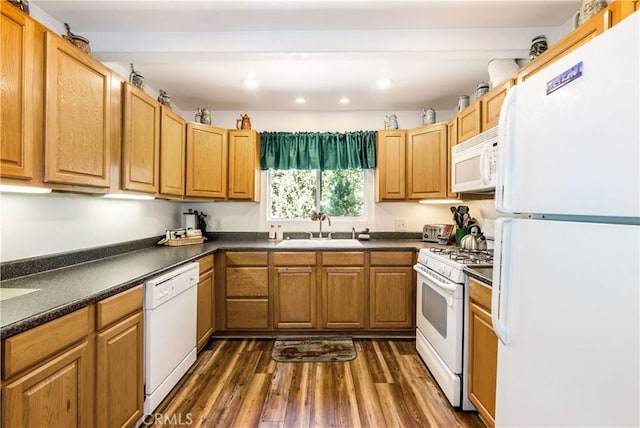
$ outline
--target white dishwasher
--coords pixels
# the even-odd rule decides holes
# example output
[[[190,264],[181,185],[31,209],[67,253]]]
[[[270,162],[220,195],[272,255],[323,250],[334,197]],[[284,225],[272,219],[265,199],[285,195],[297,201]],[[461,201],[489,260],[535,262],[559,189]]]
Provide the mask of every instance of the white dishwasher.
[[[193,364],[196,360],[197,285],[199,277],[199,263],[190,263],[145,282],[144,316],[145,370],[145,391],[144,414],[151,414]]]

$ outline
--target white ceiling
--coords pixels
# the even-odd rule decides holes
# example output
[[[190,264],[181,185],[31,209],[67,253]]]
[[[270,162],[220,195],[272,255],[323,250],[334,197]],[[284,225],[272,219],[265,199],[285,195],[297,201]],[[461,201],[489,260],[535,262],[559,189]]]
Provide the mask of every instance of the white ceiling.
[[[527,58],[531,37],[544,33],[551,42],[557,40],[579,6],[580,0],[521,0],[517,1],[445,0],[375,0],[371,1],[293,0],[215,0],[156,1],[150,0],[84,0],[80,1],[32,0],[32,4],[60,22],[68,22],[73,32],[90,39],[93,57],[109,64],[116,63],[127,70],[132,62],[150,87],[167,91],[174,103],[186,112],[204,106],[214,110],[306,110],[329,111],[362,110],[419,110],[430,107],[452,111],[460,94],[473,94],[477,83],[488,81],[487,64],[491,58]],[[248,78],[259,79],[259,87],[253,90],[243,89],[241,81]],[[391,78],[392,86],[384,90],[375,87],[378,78]],[[296,97],[305,97],[306,103],[300,106],[294,102]],[[342,96],[352,100],[346,106],[338,103]]]

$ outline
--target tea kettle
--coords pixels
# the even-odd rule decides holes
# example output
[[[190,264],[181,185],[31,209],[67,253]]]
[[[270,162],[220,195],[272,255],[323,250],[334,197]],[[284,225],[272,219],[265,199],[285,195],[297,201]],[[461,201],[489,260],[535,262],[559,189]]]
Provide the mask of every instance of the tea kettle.
[[[484,236],[481,232],[479,226],[475,225],[469,228],[469,234],[463,237],[460,243],[461,248],[469,250],[485,250],[487,247],[486,240]]]
[[[236,122],[236,128],[239,129],[251,129],[251,123],[250,118],[247,114],[243,114]]]

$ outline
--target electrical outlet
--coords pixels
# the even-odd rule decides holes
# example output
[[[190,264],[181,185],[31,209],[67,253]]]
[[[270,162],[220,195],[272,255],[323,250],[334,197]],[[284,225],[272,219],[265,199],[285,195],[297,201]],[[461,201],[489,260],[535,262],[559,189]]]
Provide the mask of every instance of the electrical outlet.
[[[404,219],[395,219],[395,231],[406,231],[406,220]]]
[[[214,230],[218,231],[222,229],[221,220],[221,218],[214,218],[213,222],[213,226]]]

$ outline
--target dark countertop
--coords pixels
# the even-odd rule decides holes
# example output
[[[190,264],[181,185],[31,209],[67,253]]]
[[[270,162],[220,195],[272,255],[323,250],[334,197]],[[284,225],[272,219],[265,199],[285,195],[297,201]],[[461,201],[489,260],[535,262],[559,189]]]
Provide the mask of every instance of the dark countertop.
[[[464,272],[466,273],[471,277],[490,286],[492,285],[493,271],[493,267],[470,267],[468,266],[464,268]]]
[[[415,240],[383,240],[361,241],[363,247],[326,247],[321,244],[317,247],[301,246],[279,246],[277,242],[263,240],[245,241],[208,241],[203,244],[173,247],[155,246],[66,267],[11,279],[0,282],[0,288],[38,289],[34,292],[0,301],[0,338],[4,339],[36,326],[133,287],[155,276],[214,252],[228,250],[241,251],[371,251],[415,250],[438,245]]]

